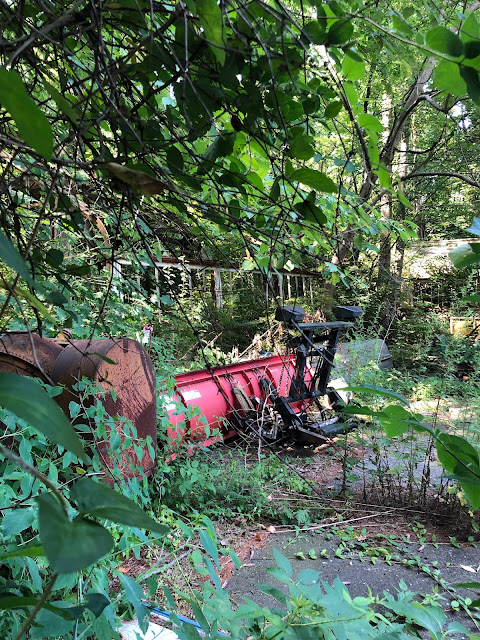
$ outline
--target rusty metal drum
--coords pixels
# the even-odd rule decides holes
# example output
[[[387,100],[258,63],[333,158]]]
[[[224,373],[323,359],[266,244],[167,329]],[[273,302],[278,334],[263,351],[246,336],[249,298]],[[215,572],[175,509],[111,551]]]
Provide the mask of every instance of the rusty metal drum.
[[[15,331],[0,335],[0,371],[40,378],[49,383],[56,360],[64,349],[55,340],[41,337],[37,334],[24,331]]]
[[[104,406],[107,414],[113,417],[120,416],[132,422],[136,430],[136,435],[127,448],[122,450],[121,459],[116,462],[124,477],[139,475],[132,467],[142,467],[142,473],[149,475],[154,467],[155,463],[157,436],[156,427],[156,385],[155,372],[149,355],[140,343],[127,337],[117,339],[73,340],[61,352],[56,360],[51,376],[54,383],[63,385],[66,389],[56,399],[68,416],[70,402],[84,403],[82,395],[76,388],[77,382],[85,377],[99,387],[94,399],[89,400],[90,405],[98,398]],[[103,465],[108,469],[112,469],[115,463],[115,455],[111,456],[109,449],[110,435],[110,427],[105,436],[95,440],[95,445],[99,452]],[[122,443],[132,436],[124,421],[119,420],[113,423]],[[151,448],[147,446],[147,437],[151,437]],[[96,427],[92,421],[92,437]]]

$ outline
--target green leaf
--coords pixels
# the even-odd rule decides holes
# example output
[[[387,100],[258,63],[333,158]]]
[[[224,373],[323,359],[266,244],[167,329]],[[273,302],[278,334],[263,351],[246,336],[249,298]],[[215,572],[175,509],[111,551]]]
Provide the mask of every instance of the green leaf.
[[[398,15],[395,12],[392,16],[392,25],[393,29],[399,33],[409,36],[412,34],[413,30],[407,22]]]
[[[427,32],[425,41],[427,46],[428,47],[438,52],[455,58],[462,56],[464,50],[464,46],[460,38],[448,28],[440,25],[434,27]]]
[[[333,23],[327,33],[326,46],[339,45],[344,44],[350,40],[353,35],[354,29],[353,23],[350,19],[341,18]]]
[[[78,436],[61,409],[48,395],[38,382],[33,379],[10,373],[0,373],[0,405],[24,420],[44,434],[50,441],[67,449],[83,460],[88,459]]]
[[[343,87],[346,96],[350,105],[354,111],[356,113],[359,100],[358,92],[353,84],[346,82]]]
[[[147,617],[149,617],[150,613],[147,607],[144,606],[141,601],[144,597],[143,589],[130,577],[120,573],[119,577],[122,584],[125,595],[127,599],[133,606],[142,632],[145,632],[148,625],[148,621]]]
[[[241,566],[241,562],[238,556],[233,549],[228,549],[228,551],[229,555],[233,562],[236,569],[240,569],[242,565]]]
[[[34,295],[29,291],[23,288],[17,286],[13,288],[13,283],[6,283],[0,279],[0,288],[9,290],[14,291],[17,297],[25,299],[30,305],[38,310],[45,320],[49,321],[52,325],[56,326],[56,322],[54,318],[41,301]]]
[[[109,599],[104,594],[91,592],[86,594],[84,601],[79,605],[62,609],[62,611],[68,614],[70,618],[77,619],[81,617],[85,610],[90,610],[97,619],[110,603]]]
[[[0,561],[15,557],[41,557],[45,556],[45,554],[42,546],[36,545],[34,546],[29,546],[17,549],[13,551],[0,555]]]
[[[98,524],[79,516],[75,520],[70,521],[56,499],[50,494],[44,493],[36,498],[39,508],[39,528],[41,541],[50,565],[55,572],[63,574],[78,571],[87,567],[94,563],[110,551],[114,542],[111,534]]]
[[[445,433],[439,433],[437,437],[436,446],[438,458],[440,462],[447,472],[451,473],[455,472],[460,460],[466,465],[471,464],[479,467],[479,457],[475,448],[462,437]]]
[[[316,194],[313,190],[304,200],[294,205],[294,208],[304,221],[322,225],[327,222],[327,217],[318,206],[315,205]]]
[[[480,55],[480,40],[475,41],[470,41],[465,43],[465,55],[466,59],[464,62],[467,66],[471,66],[478,70],[480,63],[478,59]]]
[[[466,582],[464,583],[458,583],[451,585],[450,586],[454,588],[461,588],[476,589],[480,590],[480,582]]]
[[[290,179],[306,185],[317,191],[329,193],[334,193],[337,191],[337,187],[331,179],[323,173],[319,171],[305,167],[295,170],[290,177]]]
[[[312,145],[313,140],[313,136],[302,135],[294,138],[295,139],[291,142],[288,155],[291,157],[302,160],[307,160],[311,158],[315,153],[314,149]]]
[[[375,132],[371,131],[367,141],[367,150],[370,161],[373,167],[377,166],[379,163],[378,137]]]
[[[35,511],[33,507],[27,507],[25,508],[19,508],[7,511],[1,522],[1,527],[2,535],[5,537],[18,534],[27,529],[32,525],[35,517]]]
[[[480,82],[479,75],[477,70],[470,67],[461,66],[460,70],[460,74],[462,78],[465,82],[467,87],[468,95],[477,106],[480,106]]]
[[[344,75],[346,79],[350,81],[354,81],[358,80],[362,78],[365,72],[365,63],[356,61],[347,55],[344,59],[342,63],[342,70]]]
[[[314,20],[305,24],[303,28],[303,32],[307,37],[308,41],[316,45],[322,45],[326,40],[327,36],[321,24],[318,20]]]
[[[276,202],[278,199],[280,195],[280,177],[276,177],[272,185],[270,192],[270,198]]]
[[[32,597],[10,596],[0,596],[0,610],[24,609],[30,607],[36,606],[40,601],[36,598]],[[45,602],[42,606],[47,609],[58,614],[59,616],[63,616],[63,611]]]
[[[45,88],[51,97],[54,101],[61,112],[69,118],[74,124],[78,124],[78,119],[77,115],[74,110],[71,103],[51,84],[44,78],[42,81]]]
[[[383,131],[383,126],[379,120],[374,116],[370,114],[366,113],[361,113],[357,119],[358,125],[369,131],[377,133]]]
[[[411,210],[413,208],[411,203],[409,201],[401,192],[397,192],[397,196],[400,202],[407,208]]]
[[[351,415],[359,415],[378,416],[379,412],[374,410],[369,407],[363,406],[358,406],[348,406],[342,407],[342,412]]]
[[[182,172],[184,164],[183,156],[180,150],[176,146],[171,146],[168,150],[166,156],[167,165],[171,172],[177,174]]]
[[[399,394],[393,391],[380,387],[372,385],[367,384],[360,386],[350,386],[339,389],[343,391],[351,391],[355,393],[368,393],[374,395],[378,395],[387,397],[394,398],[402,402],[404,405],[409,406],[409,402],[405,398]]]
[[[64,614],[60,608],[43,607],[35,617],[35,625],[29,630],[29,640],[45,640],[50,637],[54,639],[72,637],[72,632],[76,622]]]
[[[385,431],[386,437],[391,438],[398,436],[410,430],[412,426],[411,424],[404,420],[390,420],[380,419],[381,424]]]
[[[301,571],[298,575],[298,579],[302,584],[306,585],[310,585],[315,583],[318,581],[320,574],[318,571],[309,568]]]
[[[289,584],[291,581],[291,579],[289,575],[279,567],[269,567],[268,569],[267,567],[267,572],[271,575],[277,580],[285,584]]]
[[[325,117],[329,118],[333,118],[337,116],[342,109],[344,104],[340,101],[333,101],[326,106],[325,111]]]
[[[218,569],[220,569],[219,558],[217,546],[215,542],[211,536],[206,530],[202,529],[199,533],[201,543],[206,552],[213,558]]]
[[[460,70],[458,64],[444,60],[440,60],[436,67],[433,74],[433,82],[435,87],[453,95],[462,96],[467,93],[467,86],[460,74]]]
[[[465,43],[473,41],[474,43],[480,39],[480,26],[478,22],[474,13],[467,14],[467,16],[461,27],[460,36],[461,40]]]
[[[480,303],[480,294],[472,294],[464,297],[459,300],[460,303],[469,302]]]
[[[47,118],[28,94],[19,74],[14,70],[8,70],[1,68],[0,73],[0,102],[13,118],[20,134],[25,143],[42,155],[46,160],[50,160],[53,154],[54,139],[51,127]]]
[[[380,413],[380,417],[385,417],[389,419],[411,419],[412,415],[410,411],[406,410],[404,407],[397,405],[389,405],[384,407]]]
[[[382,188],[389,190],[391,190],[392,186],[390,173],[386,167],[385,163],[381,162],[377,170],[377,174],[379,179],[379,183]]]
[[[262,584],[257,586],[260,591],[269,595],[278,601],[285,606],[287,606],[288,598],[286,594],[277,587],[270,585],[266,585]]]
[[[160,534],[165,534],[169,531],[169,527],[158,523],[145,513],[143,509],[126,497],[115,491],[105,484],[97,482],[90,478],[80,478],[73,486],[70,492],[71,498],[76,501],[79,510],[82,514],[86,514],[126,525],[150,530]]]
[[[0,259],[22,277],[26,281],[30,284],[32,284],[33,280],[29,272],[26,264],[23,258],[7,236],[0,231]]]
[[[273,555],[278,568],[280,568],[290,579],[293,574],[293,570],[291,565],[288,559],[283,555],[275,548],[273,548]]]
[[[458,269],[462,269],[473,264],[480,262],[480,243],[473,243],[469,244],[463,244],[451,250],[448,255],[454,266]]]
[[[204,160],[213,164],[218,158],[230,155],[233,151],[236,135],[235,131],[230,133],[222,134],[218,134],[212,144],[207,149],[204,154]]]
[[[205,32],[206,39],[209,41],[211,49],[220,64],[223,66],[225,62],[225,53],[223,37],[223,22],[221,9],[216,0],[195,0],[194,5],[201,24]]]

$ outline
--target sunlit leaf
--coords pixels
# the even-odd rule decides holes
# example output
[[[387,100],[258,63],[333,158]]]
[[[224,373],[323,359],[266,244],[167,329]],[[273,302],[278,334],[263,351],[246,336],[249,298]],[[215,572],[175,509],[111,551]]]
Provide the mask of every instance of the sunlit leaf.
[[[461,28],[460,35],[461,40],[466,43],[466,42],[477,41],[480,39],[480,27],[474,12],[468,14],[463,23]]]
[[[79,458],[86,459],[86,455],[79,437],[61,409],[49,396],[36,380],[11,373],[0,373],[0,405],[13,413],[43,433],[51,442],[62,446],[73,453]]]
[[[401,395],[393,391],[386,389],[385,388],[367,384],[359,386],[350,386],[342,388],[336,390],[347,391],[351,391],[354,393],[368,393],[374,395],[384,396],[396,399],[403,403],[404,405],[409,406],[409,402]]]
[[[467,230],[467,232],[480,236],[480,218],[476,217],[475,216],[472,224]]]
[[[347,55],[344,59],[342,65],[342,71],[344,75],[347,80],[354,81],[358,80],[362,78],[365,72],[365,63],[362,61],[356,61]]]
[[[358,117],[357,121],[359,125],[368,131],[374,132],[378,133],[383,131],[383,126],[379,120],[374,116],[370,114],[366,113],[361,113]]]
[[[205,31],[205,35],[210,44],[212,50],[219,63],[222,65],[225,63],[225,52],[223,38],[223,26],[222,15],[220,7],[216,0],[195,0],[195,4],[196,10],[201,22],[201,24]]]
[[[328,30],[325,46],[339,45],[344,44],[350,40],[354,32],[354,27],[352,21],[348,19],[342,18],[335,21]]]
[[[463,54],[464,48],[463,44],[460,38],[448,28],[440,25],[439,25],[429,30],[426,34],[425,41],[427,46],[440,53],[453,57],[459,57]]]
[[[468,244],[463,244],[451,250],[448,255],[454,266],[459,269],[462,269],[473,264],[480,262],[480,243],[472,243]]]
[[[0,103],[10,114],[14,120],[20,135],[25,143],[40,153],[46,160],[50,160],[52,156],[54,143],[52,129],[48,119],[29,95],[17,71],[0,68]]]
[[[460,70],[458,64],[444,60],[440,60],[433,73],[433,80],[435,87],[454,95],[461,96],[465,95],[467,91],[467,86],[460,74]]]

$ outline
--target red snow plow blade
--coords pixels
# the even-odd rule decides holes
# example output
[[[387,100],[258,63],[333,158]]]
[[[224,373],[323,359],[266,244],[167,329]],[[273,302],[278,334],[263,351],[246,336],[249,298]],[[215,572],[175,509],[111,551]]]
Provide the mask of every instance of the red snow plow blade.
[[[175,392],[173,396],[168,397],[166,407],[170,421],[168,432],[169,440],[175,444],[184,441],[201,441],[225,439],[234,435],[243,427],[242,423],[257,414],[260,422],[269,420],[274,406],[275,395],[286,396],[295,374],[296,361],[294,355],[270,357],[186,373],[175,376]],[[292,405],[295,412],[307,411],[312,402],[312,398],[295,401]],[[306,381],[310,381],[312,376],[309,367],[305,374]]]

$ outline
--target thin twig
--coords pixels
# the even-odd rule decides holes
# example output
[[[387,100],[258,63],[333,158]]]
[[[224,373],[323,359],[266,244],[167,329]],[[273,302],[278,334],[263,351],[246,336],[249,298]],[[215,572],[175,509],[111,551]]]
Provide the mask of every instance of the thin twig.
[[[8,449],[4,445],[0,444],[0,453],[10,460],[35,477],[52,491],[58,499],[66,513],[68,514],[68,504],[64,497],[55,484],[46,476],[41,472]]]
[[[38,612],[43,606],[51,592],[53,588],[55,582],[58,575],[57,573],[53,573],[50,580],[45,589],[41,597],[33,608],[26,620],[24,624],[15,637],[14,640],[19,640],[26,634]]]

